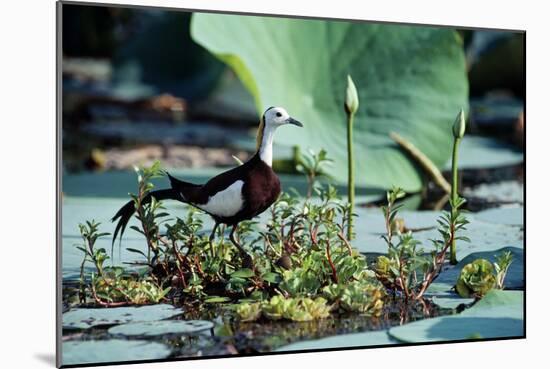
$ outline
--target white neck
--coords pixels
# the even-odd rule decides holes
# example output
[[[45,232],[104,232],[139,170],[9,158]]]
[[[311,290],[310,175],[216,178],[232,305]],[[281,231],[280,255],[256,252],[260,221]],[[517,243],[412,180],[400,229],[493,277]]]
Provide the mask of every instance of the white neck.
[[[272,156],[273,158],[272,150],[273,140],[275,131],[275,127],[271,126],[265,126],[264,130],[261,144],[258,151],[260,156],[261,160],[265,162],[267,165],[272,166]]]

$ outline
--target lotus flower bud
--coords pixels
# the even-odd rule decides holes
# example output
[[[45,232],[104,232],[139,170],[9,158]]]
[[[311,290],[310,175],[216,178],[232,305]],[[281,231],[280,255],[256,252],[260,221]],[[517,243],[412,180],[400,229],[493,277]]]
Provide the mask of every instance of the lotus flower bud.
[[[463,108],[461,109],[456,118],[453,127],[453,134],[455,138],[460,139],[464,136],[466,127],[466,125]]]
[[[346,91],[346,95],[345,108],[347,113],[350,114],[354,114],[357,112],[359,104],[359,100],[357,91],[354,83],[350,76],[348,74],[347,80],[348,78],[348,82]]]

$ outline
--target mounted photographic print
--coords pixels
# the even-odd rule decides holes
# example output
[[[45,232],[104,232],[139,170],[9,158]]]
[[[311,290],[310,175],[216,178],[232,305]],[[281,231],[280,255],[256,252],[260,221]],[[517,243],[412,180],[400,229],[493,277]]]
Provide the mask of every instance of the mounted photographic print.
[[[58,367],[291,353],[341,349],[384,347],[390,355],[391,346],[525,338],[524,182],[525,116],[525,32],[517,31],[230,13],[148,7],[62,2],[58,3]]]

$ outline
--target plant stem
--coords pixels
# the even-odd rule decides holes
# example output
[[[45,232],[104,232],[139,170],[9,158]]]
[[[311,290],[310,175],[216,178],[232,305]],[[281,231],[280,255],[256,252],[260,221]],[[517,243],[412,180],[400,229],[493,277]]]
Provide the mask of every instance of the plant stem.
[[[86,256],[85,256],[81,264],[80,269],[79,291],[79,299],[80,303],[85,303],[86,298],[85,295],[86,288],[84,272],[85,263],[87,259]]]
[[[348,201],[350,205],[348,216],[349,217],[348,222],[347,236],[348,240],[352,240],[353,236],[353,224],[354,202],[355,196],[354,173],[354,167],[353,144],[353,127],[354,113],[348,113],[347,115],[348,119],[347,124],[347,137],[348,159]]]
[[[88,237],[87,242],[90,257],[92,260],[100,277],[103,277],[103,271],[102,266],[98,261],[94,254],[94,247],[95,241],[93,241],[89,238]],[[84,265],[84,261],[82,265],[83,266]]]
[[[331,277],[333,282],[337,284],[338,282],[337,272],[333,261],[332,258],[330,248],[330,243],[329,239],[327,239],[326,244],[326,254],[329,265],[331,269],[332,274]]]
[[[458,209],[455,206],[458,195],[458,164],[457,166],[458,158],[458,149],[461,139],[456,137],[454,140],[452,156],[452,180],[451,203],[452,203],[451,210],[451,217],[454,218]],[[450,262],[453,266],[457,264],[456,251],[456,241],[453,237],[450,247]]]

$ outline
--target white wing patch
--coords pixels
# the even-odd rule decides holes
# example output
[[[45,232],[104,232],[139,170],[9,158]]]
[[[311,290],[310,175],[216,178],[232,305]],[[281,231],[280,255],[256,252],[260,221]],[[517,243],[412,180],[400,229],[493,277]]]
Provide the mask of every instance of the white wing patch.
[[[238,213],[242,209],[244,202],[242,195],[242,188],[244,184],[243,180],[238,180],[224,190],[219,192],[212,196],[210,196],[208,202],[205,204],[195,205],[199,208],[213,215],[217,216],[230,217]]]

